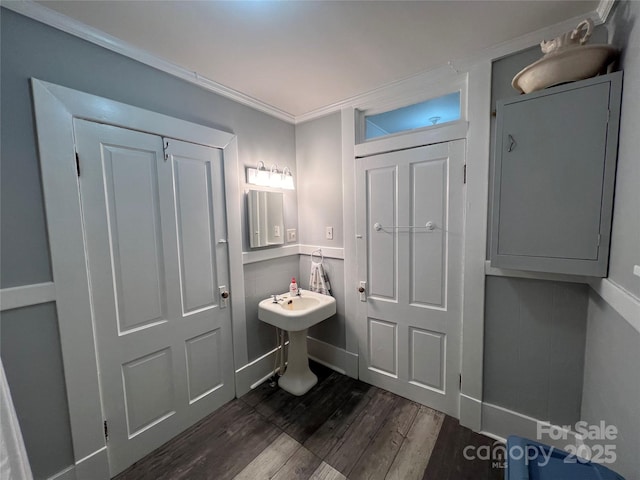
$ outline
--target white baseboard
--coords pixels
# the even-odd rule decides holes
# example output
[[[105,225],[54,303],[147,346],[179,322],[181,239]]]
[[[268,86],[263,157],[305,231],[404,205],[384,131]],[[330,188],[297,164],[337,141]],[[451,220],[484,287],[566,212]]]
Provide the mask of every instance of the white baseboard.
[[[353,378],[357,378],[358,372],[358,355],[349,352],[311,337],[307,337],[308,341],[309,357],[314,360],[340,373],[345,374]],[[253,361],[235,371],[236,392],[236,396],[240,397],[248,392],[274,374],[275,355],[279,348],[275,348]],[[285,346],[285,356],[288,345],[288,341]]]
[[[576,436],[576,433],[558,426],[552,426],[567,436],[566,439],[555,439],[545,435],[538,439],[538,423],[548,423],[499,406],[483,402],[482,407],[482,432],[493,438],[505,440],[509,435],[516,435],[534,440],[565,450],[568,445],[578,446],[581,442],[580,438]]]
[[[107,448],[106,446],[76,462],[75,469],[77,480],[89,479],[96,480],[108,480],[111,478],[108,460]]]
[[[96,480],[108,480],[111,478],[108,461],[107,447],[106,446],[84,458],[77,461],[76,464],[69,467],[48,478],[47,480],[83,480],[87,479]]]
[[[260,384],[269,377],[274,374],[274,368],[275,360],[279,347],[277,347],[239,369],[235,371],[236,392],[236,396],[240,397],[248,392]],[[285,344],[285,355],[288,343]]]
[[[358,355],[311,337],[307,337],[308,349],[310,358],[338,372],[353,378],[358,378]]]
[[[506,444],[506,438],[500,436],[484,430],[480,430],[479,433],[492,439],[500,442],[504,444]]]
[[[69,467],[48,478],[47,480],[78,480],[75,471],[75,464]]]
[[[461,425],[471,429],[477,432],[481,430],[482,426],[482,401],[464,394],[460,393],[459,419]]]

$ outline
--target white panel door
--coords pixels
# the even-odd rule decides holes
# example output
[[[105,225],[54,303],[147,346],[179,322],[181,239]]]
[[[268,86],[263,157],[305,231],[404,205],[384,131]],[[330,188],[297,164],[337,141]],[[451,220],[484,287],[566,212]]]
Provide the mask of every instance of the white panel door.
[[[111,474],[115,475],[195,422],[234,397],[230,315],[221,293],[228,287],[228,265],[226,244],[217,240],[226,238],[222,156],[219,150],[189,144],[169,139],[165,153],[161,137],[76,119],[74,124],[80,168],[79,178],[104,416],[108,424],[108,451]]]
[[[358,329],[360,358],[359,375],[362,380],[457,417],[459,413],[459,392],[463,232],[463,193],[464,139],[453,142],[376,155],[357,159],[357,236],[359,282],[365,282],[358,315]]]

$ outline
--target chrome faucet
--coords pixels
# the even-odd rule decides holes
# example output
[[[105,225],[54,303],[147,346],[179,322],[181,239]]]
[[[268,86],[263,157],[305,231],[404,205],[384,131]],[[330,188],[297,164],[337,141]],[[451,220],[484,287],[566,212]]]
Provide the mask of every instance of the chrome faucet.
[[[302,290],[301,288],[297,288],[297,291],[296,296],[301,297],[302,295]]]
[[[272,303],[276,303],[276,304],[280,302],[281,301],[276,294],[272,294],[273,301],[272,302]]]

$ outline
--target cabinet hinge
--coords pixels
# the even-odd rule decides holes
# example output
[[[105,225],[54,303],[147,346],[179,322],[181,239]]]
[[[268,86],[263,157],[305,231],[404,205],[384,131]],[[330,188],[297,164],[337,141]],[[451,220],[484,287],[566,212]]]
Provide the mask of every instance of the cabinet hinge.
[[[597,246],[599,247],[601,243],[601,234],[598,234],[597,241]]]
[[[465,163],[463,166],[463,183],[466,184],[467,180],[467,166]]]
[[[105,419],[103,423],[104,427],[104,432],[105,440],[108,440],[108,425],[106,420]]]
[[[461,391],[462,380],[462,376],[460,372],[459,377],[459,388]]]
[[[75,152],[75,158],[76,164],[77,176],[80,177],[80,164],[78,152]]]

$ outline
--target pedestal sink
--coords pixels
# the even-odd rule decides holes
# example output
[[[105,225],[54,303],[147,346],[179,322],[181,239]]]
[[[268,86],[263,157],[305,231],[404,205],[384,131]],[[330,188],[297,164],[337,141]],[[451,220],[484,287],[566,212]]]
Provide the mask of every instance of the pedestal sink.
[[[289,338],[288,361],[286,372],[279,380],[279,385],[283,390],[298,396],[305,394],[317,383],[317,376],[309,369],[307,345],[307,332],[308,328],[330,317],[336,313],[336,303],[333,297],[309,291],[303,291],[301,296],[292,296],[288,293],[277,296],[277,303],[271,298],[260,301],[258,315],[260,320],[287,331]]]

